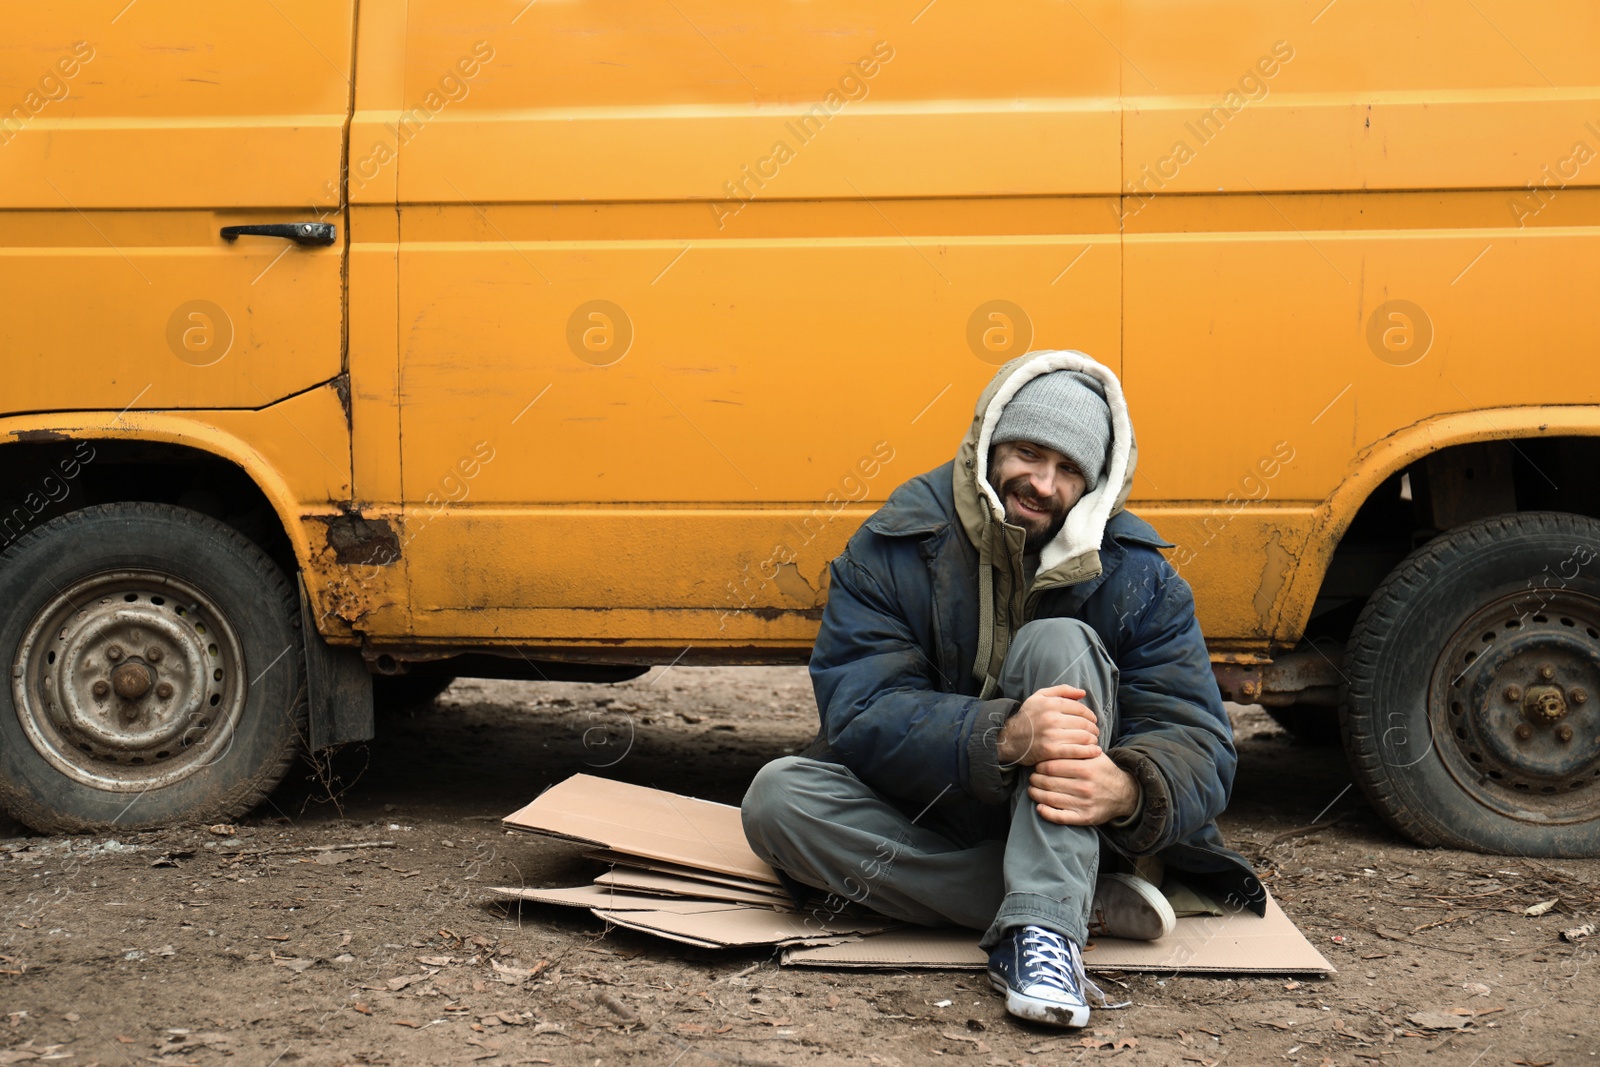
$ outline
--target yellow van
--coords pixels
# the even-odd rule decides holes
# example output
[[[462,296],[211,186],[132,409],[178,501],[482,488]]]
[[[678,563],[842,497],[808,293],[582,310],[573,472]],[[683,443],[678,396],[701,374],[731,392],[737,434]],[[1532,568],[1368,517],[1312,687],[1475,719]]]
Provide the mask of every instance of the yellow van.
[[[40,830],[149,825],[242,812],[278,780],[295,752],[371,735],[371,675],[430,680],[469,672],[615,680],[657,663],[804,662],[825,600],[827,563],[897,483],[950,459],[993,367],[1033,348],[1082,349],[1121,374],[1141,438],[1133,508],[1172,541],[1169,561],[1193,586],[1221,689],[1309,735],[1341,729],[1358,783],[1395,826],[1420,842],[1540,855],[1600,852],[1600,430],[1593,356],[1600,319],[1600,8],[1583,0],[1385,3],[1381,0],[1083,0],[1062,4],[666,2],[626,7],[519,0],[86,0],[17,7],[0,42],[0,540],[0,648],[12,680],[0,695],[0,805]]]

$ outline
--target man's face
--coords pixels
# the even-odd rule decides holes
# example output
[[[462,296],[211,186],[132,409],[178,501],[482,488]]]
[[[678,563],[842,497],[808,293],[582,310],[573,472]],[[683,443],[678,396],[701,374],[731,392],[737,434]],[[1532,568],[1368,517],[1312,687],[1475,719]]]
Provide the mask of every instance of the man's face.
[[[1057,534],[1071,509],[1086,492],[1087,484],[1084,474],[1072,460],[1060,452],[1026,441],[996,444],[991,451],[988,478],[1004,506],[1006,522],[1023,528],[1026,533],[1026,552],[1037,552]]]

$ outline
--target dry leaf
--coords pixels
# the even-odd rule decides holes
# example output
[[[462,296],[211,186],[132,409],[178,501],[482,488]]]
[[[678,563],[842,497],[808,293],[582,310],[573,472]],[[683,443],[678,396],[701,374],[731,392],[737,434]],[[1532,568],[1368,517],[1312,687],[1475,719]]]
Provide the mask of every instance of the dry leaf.
[[[1575,943],[1594,934],[1596,930],[1596,925],[1592,923],[1587,923],[1580,926],[1565,930],[1560,935],[1561,939],[1570,943]]]
[[[1453,1012],[1425,1011],[1413,1013],[1406,1020],[1416,1027],[1427,1030],[1460,1030],[1471,1023],[1471,1011],[1464,1017]]]
[[[310,861],[319,865],[336,865],[356,858],[358,853],[352,852],[331,851],[316,854]]]
[[[416,960],[426,966],[435,967],[442,967],[447,966],[456,962],[453,957],[443,956],[418,956]]]
[[[973,1045],[975,1053],[984,1053],[990,1051],[989,1046],[983,1041],[969,1035],[948,1031],[940,1033],[947,1040],[969,1043]]]
[[[400,991],[417,982],[426,980],[432,976],[424,973],[399,976],[386,980],[386,986],[391,991]]]
[[[497,959],[491,959],[490,963],[494,971],[504,980],[519,981],[536,977],[544,971],[549,965],[548,960],[540,960],[531,968],[521,968],[504,964]]]
[[[1558,902],[1560,898],[1553,898],[1549,900],[1536,903],[1526,908],[1523,915],[1530,917],[1538,917],[1543,915],[1550,911]]]

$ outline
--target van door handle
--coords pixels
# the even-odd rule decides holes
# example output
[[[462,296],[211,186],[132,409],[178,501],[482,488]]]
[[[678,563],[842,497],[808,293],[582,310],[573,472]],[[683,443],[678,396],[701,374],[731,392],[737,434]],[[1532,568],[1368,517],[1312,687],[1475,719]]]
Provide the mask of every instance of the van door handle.
[[[220,231],[221,237],[231,242],[241,235],[254,235],[284,238],[294,241],[298,244],[322,246],[331,245],[336,239],[336,225],[320,222],[300,222],[230,226],[222,227]]]

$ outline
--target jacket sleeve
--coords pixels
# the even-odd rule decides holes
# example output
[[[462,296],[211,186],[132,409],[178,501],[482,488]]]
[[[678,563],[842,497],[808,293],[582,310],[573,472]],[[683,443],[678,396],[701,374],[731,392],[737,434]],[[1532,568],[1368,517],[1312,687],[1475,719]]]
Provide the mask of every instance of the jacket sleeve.
[[[1119,672],[1117,741],[1107,755],[1139,781],[1144,803],[1138,820],[1127,828],[1106,828],[1118,844],[1134,854],[1155,853],[1190,836],[1216,818],[1227,807],[1237,760],[1229,721],[1223,707],[1194,610],[1193,594],[1188,584],[1163,561],[1154,565],[1155,582],[1142,590],[1149,599],[1117,657]]]
[[[1011,771],[1001,771],[995,751],[999,730],[1019,705],[1012,699],[985,700],[952,692],[955,680],[943,678],[935,664],[931,636],[926,649],[905,616],[902,604],[884,588],[893,581],[886,561],[897,545],[876,556],[886,564],[869,571],[848,550],[831,564],[831,590],[809,666],[821,718],[821,733],[834,758],[877,791],[921,805],[968,796],[994,804],[1008,799]]]

